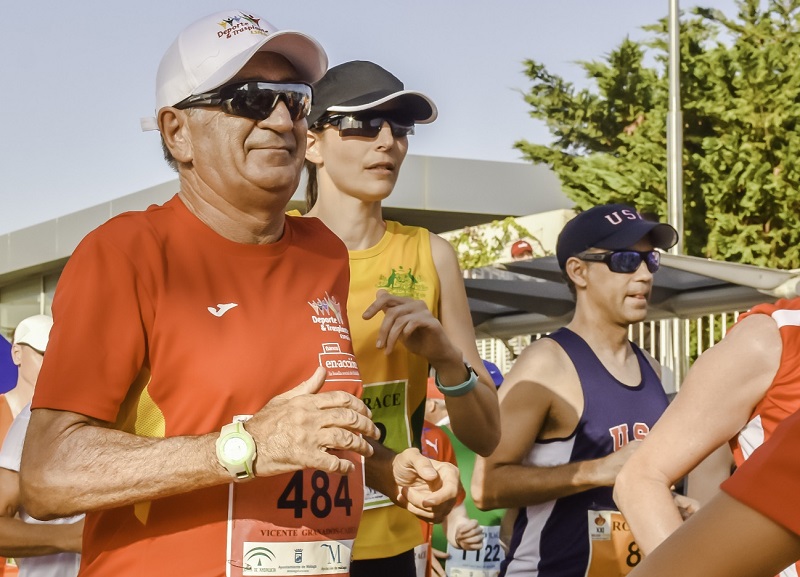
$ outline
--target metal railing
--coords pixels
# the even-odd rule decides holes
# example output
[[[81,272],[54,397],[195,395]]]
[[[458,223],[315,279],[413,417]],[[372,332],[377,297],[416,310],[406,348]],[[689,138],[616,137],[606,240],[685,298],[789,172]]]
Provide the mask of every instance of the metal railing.
[[[741,311],[733,311],[725,313],[705,315],[694,319],[683,319],[679,321],[685,333],[685,349],[682,354],[688,359],[690,365],[704,351],[713,346],[725,336],[730,328],[737,320]],[[663,366],[662,380],[668,393],[679,390],[679,384],[672,382],[673,369],[669,343],[666,342],[666,324],[673,320],[639,322],[629,327],[629,339],[646,351]],[[476,343],[480,356],[495,363],[505,375],[524,348],[543,334],[517,336],[506,341],[494,338],[477,339]]]

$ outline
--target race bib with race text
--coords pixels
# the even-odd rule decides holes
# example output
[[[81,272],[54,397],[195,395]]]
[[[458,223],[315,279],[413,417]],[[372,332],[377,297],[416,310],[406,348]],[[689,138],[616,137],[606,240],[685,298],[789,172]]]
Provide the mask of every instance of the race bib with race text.
[[[604,511],[596,511],[588,510],[588,535],[590,547],[589,565],[587,569],[586,577],[622,577],[628,575],[641,560],[642,556],[626,521],[620,512],[608,510]]]

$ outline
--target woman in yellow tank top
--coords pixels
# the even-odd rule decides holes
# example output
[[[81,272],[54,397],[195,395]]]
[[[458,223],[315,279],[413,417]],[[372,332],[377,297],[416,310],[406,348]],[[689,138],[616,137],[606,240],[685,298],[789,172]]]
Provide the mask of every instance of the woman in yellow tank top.
[[[352,61],[332,68],[314,87],[306,156],[308,216],[320,218],[346,245],[350,252],[351,286],[347,303],[354,349],[364,385],[363,397],[382,433],[381,444],[397,453],[419,446],[429,368],[435,371],[437,384],[445,395],[454,433],[475,452],[490,455],[499,440],[499,412],[495,387],[478,355],[462,274],[454,250],[447,241],[423,228],[383,220],[381,202],[392,193],[416,124],[432,123],[438,113],[432,100],[420,92],[405,90],[403,82],[373,62]],[[352,555],[351,575],[414,577],[414,547],[423,541],[418,520],[395,500],[369,488],[370,478],[368,473],[365,510]]]

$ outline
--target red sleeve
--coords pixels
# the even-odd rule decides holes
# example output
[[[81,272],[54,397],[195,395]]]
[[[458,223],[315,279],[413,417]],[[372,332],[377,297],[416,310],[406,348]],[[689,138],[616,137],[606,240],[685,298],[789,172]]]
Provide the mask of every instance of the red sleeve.
[[[47,352],[36,387],[32,408],[48,408],[75,412],[106,421],[115,421],[120,407],[131,385],[142,371],[145,362],[146,342],[144,324],[152,319],[151,295],[147,294],[140,272],[135,269],[125,250],[113,242],[114,228],[105,225],[86,237],[70,258],[58,282],[52,309],[54,321]],[[147,253],[146,243],[141,243],[137,250]],[[114,226],[120,226],[120,220]]]
[[[800,535],[800,501],[796,498],[800,487],[800,460],[797,456],[800,445],[800,410],[784,421],[775,431],[769,440],[756,450],[737,470],[732,477],[721,485],[721,489],[737,500],[750,507],[795,533]]]

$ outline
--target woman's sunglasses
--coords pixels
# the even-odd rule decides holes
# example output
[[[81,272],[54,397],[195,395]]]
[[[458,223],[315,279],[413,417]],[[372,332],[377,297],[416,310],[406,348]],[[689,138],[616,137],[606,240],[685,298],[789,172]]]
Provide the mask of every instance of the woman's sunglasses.
[[[306,117],[310,111],[312,96],[312,89],[310,85],[302,83],[276,83],[251,81],[222,86],[217,90],[189,97],[174,106],[180,109],[196,107],[221,107],[225,113],[258,121],[264,120],[270,116],[281,100],[285,103],[293,122]]]
[[[398,138],[414,134],[414,121],[394,115],[371,112],[367,113],[340,114],[323,117],[313,124],[312,129],[318,130],[329,124],[338,129],[340,136],[357,136],[371,138],[377,137],[385,123],[389,124],[393,137]]]
[[[604,262],[612,272],[618,273],[629,274],[637,271],[644,261],[650,273],[654,273],[660,268],[660,253],[654,250],[648,251],[619,250],[599,253],[590,253],[586,252],[575,255],[579,260],[594,262]]]

